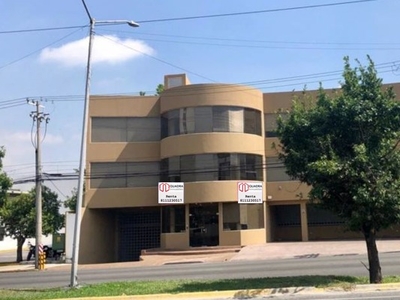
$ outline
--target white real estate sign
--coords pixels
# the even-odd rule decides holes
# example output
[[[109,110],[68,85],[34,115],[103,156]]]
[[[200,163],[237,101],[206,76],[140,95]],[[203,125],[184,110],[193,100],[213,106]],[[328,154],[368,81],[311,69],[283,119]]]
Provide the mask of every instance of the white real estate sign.
[[[158,185],[158,203],[161,204],[183,204],[184,202],[184,183],[182,182],[159,182]]]
[[[240,204],[256,204],[263,203],[263,183],[261,182],[238,182],[237,184],[238,202]]]

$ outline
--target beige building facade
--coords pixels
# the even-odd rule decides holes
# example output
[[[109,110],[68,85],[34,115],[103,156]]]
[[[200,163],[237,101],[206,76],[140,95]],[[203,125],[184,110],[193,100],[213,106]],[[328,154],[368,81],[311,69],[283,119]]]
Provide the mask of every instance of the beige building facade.
[[[226,84],[190,84],[185,74],[165,75],[165,91],[159,96],[91,96],[89,107],[88,138],[87,142],[86,191],[84,198],[80,245],[80,263],[97,263],[138,260],[142,250],[151,248],[174,249],[188,249],[192,247],[246,245],[280,241],[303,241],[359,237],[355,233],[344,232],[341,220],[307,202],[308,187],[302,185],[288,177],[272,145],[278,142],[275,133],[277,110],[289,108],[295,93],[263,93],[250,87]],[[185,182],[184,204],[158,204],[158,182]],[[239,204],[237,200],[237,185],[238,181],[263,182],[263,204]],[[400,84],[395,84],[396,93],[400,94]],[[386,235],[396,235],[397,231],[393,230]]]

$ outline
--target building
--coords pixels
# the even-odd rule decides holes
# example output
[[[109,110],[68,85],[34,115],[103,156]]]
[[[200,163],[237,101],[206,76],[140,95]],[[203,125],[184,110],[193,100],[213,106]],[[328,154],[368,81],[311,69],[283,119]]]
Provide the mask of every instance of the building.
[[[87,144],[86,191],[84,198],[80,246],[80,263],[92,263],[137,260],[142,249],[156,248],[171,249],[185,249],[191,247],[245,245],[277,241],[302,241],[357,237],[356,233],[344,232],[341,221],[334,216],[307,203],[306,195],[309,188],[289,178],[272,145],[278,142],[274,134],[277,110],[289,108],[295,92],[265,93],[250,87],[226,84],[190,84],[185,74],[165,76],[165,90],[161,96],[92,96],[90,100]],[[161,182],[185,182],[185,192],[184,205],[159,205],[157,184]],[[256,181],[264,183],[263,204],[237,204],[237,181]],[[395,84],[396,92],[400,95],[400,84]]]

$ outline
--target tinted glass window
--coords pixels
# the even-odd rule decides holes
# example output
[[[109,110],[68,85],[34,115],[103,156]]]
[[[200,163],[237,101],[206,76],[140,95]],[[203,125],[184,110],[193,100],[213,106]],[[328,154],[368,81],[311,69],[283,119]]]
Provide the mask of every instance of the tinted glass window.
[[[213,128],[213,114],[212,107],[197,107],[194,109],[195,119],[195,132],[197,133],[212,132]]]
[[[209,106],[205,107],[191,107],[178,109],[164,113],[162,117],[162,126],[161,131],[162,138],[169,136],[194,133],[217,132],[233,132],[254,134],[261,135],[261,112],[256,110],[247,108],[229,106]]]
[[[180,180],[184,182],[209,181],[220,180],[250,180],[263,181],[262,161],[262,155],[227,153],[217,153],[215,154],[187,155],[178,157],[174,157],[163,159],[161,163],[162,172],[161,170],[162,181],[169,181],[171,182]]]
[[[93,163],[91,164],[90,183],[90,188],[115,188],[138,187],[150,187],[157,186],[160,178],[160,164],[157,160],[152,162],[121,162]]]
[[[266,158],[267,168],[267,181],[271,182],[278,181],[289,181],[294,180],[286,173],[286,169],[282,161],[277,157],[268,157]]]
[[[93,117],[92,119],[91,138],[92,142],[133,142],[160,141],[160,118],[144,117]]]

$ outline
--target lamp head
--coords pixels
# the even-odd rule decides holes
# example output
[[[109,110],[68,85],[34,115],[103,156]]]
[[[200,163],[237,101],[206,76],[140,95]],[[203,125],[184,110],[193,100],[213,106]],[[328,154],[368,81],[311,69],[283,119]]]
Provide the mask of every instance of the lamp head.
[[[132,27],[138,27],[141,26],[137,23],[133,21],[128,21],[127,24]]]

